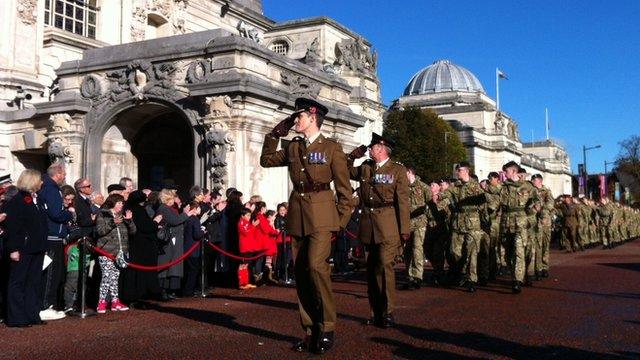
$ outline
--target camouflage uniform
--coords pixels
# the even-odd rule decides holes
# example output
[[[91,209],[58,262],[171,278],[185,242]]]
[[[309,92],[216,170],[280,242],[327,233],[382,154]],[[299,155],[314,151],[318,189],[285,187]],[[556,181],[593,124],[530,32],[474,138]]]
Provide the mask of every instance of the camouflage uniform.
[[[500,183],[495,186],[488,184],[487,196],[488,204],[488,217],[489,225],[490,247],[493,254],[489,256],[494,262],[495,269],[508,267],[505,255],[505,247],[502,241],[500,233],[500,215],[501,213],[499,205],[500,199],[500,193],[502,186]]]
[[[604,247],[610,247],[611,243],[611,224],[613,216],[613,206],[610,202],[606,204],[601,204],[597,209],[599,216],[599,226],[601,242]]]
[[[486,200],[484,192],[477,181],[470,179],[468,182],[456,181],[450,188],[439,194],[440,198],[438,205],[439,209],[445,208],[451,205],[453,210],[451,226],[451,240],[450,251],[453,257],[455,270],[459,274],[463,274],[467,279],[473,283],[477,283],[477,260],[478,246],[481,240],[483,233],[480,222],[480,207]]]
[[[411,234],[410,242],[405,248],[405,252],[404,257],[409,277],[416,281],[421,282],[423,278],[424,262],[424,245],[428,220],[427,215],[428,211],[427,204],[431,200],[432,194],[429,186],[423,182],[416,176],[415,181],[409,185],[410,228]]]
[[[511,267],[512,278],[515,282],[524,283],[525,271],[525,256],[531,254],[532,244],[528,236],[528,215],[534,211],[533,207],[537,199],[536,190],[529,182],[523,182],[507,179],[502,185],[500,193],[501,219],[501,224],[502,236],[505,242],[508,261]]]
[[[571,252],[576,251],[583,248],[578,241],[577,234],[578,221],[577,218],[577,208],[576,204],[566,204],[564,203],[560,205],[560,210],[562,214],[563,220],[563,236],[565,239],[565,244],[567,251]]]
[[[427,235],[426,235],[428,251],[434,272],[434,281],[439,282],[444,274],[444,269],[449,240],[448,225],[448,217],[445,210],[438,209],[437,203],[432,200],[427,203],[428,212]]]
[[[589,245],[588,231],[588,227],[590,214],[587,204],[581,203],[577,205],[578,233],[578,242],[580,243],[581,249]]]
[[[543,186],[538,191],[538,196],[541,205],[537,215],[537,231],[538,247],[536,253],[536,264],[535,268],[536,272],[547,271],[549,270],[549,253],[551,237],[552,224],[552,220],[551,218],[554,211],[554,199],[550,189]]]

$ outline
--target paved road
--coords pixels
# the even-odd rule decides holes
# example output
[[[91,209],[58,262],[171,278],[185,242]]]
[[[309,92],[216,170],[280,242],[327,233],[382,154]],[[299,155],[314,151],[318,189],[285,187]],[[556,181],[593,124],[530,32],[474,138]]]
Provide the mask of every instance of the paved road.
[[[574,254],[553,252],[551,277],[525,289],[521,295],[512,295],[507,278],[471,294],[456,289],[426,288],[417,291],[399,292],[396,318],[400,326],[387,330],[365,327],[360,324],[368,316],[366,290],[361,273],[349,279],[337,279],[334,283],[339,317],[336,348],[325,358],[383,359],[394,358],[418,359],[431,358],[513,358],[521,359],[568,358],[588,359],[593,358],[640,358],[640,240],[607,251],[594,249]],[[27,329],[0,328],[0,358],[125,358],[156,359],[165,358],[260,359],[304,358],[308,356],[292,353],[288,348],[300,335],[294,289],[278,287],[263,287],[245,292],[229,289],[218,289],[214,299],[183,299],[167,304],[156,304],[153,309],[108,314],[86,319],[70,318]]]

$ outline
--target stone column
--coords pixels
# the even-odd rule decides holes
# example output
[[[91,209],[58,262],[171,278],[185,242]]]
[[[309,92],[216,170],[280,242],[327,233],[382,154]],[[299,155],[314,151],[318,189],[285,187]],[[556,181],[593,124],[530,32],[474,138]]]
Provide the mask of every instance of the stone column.
[[[74,181],[83,176],[82,172],[84,133],[83,122],[84,124],[84,115],[78,114],[72,116],[67,113],[58,113],[49,116],[49,125],[47,133],[47,150],[51,163],[57,162],[61,162],[65,164],[67,175],[67,183],[71,185]]]

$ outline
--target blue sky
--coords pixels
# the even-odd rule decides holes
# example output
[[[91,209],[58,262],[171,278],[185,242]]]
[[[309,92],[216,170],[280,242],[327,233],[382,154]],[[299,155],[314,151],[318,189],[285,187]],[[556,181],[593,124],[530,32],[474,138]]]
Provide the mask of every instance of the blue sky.
[[[601,0],[535,0],[525,1],[503,0],[488,1],[422,0],[398,1],[331,0],[263,0],[265,16],[277,21],[327,15],[368,39],[379,52],[379,75],[382,85],[383,103],[388,104],[400,95],[413,73],[439,59],[448,59],[471,70],[480,80],[489,96],[495,99],[495,68],[499,66],[509,77],[509,81],[502,80],[500,86],[501,109],[517,120],[523,141],[530,141],[533,135],[537,141],[545,138],[544,118],[545,107],[549,108],[552,138],[562,143],[570,153],[573,171],[582,160],[582,146],[602,145],[602,149],[588,150],[587,161],[590,174],[604,171],[604,161],[613,161],[620,150],[618,142],[640,132],[640,20],[640,0],[605,1]]]

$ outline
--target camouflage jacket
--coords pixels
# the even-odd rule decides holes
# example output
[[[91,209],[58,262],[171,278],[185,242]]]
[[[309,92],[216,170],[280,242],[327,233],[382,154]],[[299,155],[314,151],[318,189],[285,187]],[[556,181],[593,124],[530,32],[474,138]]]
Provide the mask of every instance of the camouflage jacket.
[[[512,181],[508,179],[503,182],[500,194],[501,220],[501,226],[504,231],[511,233],[529,228],[529,217],[536,212],[534,207],[539,201],[536,188],[529,182]]]
[[[427,205],[430,200],[431,202],[432,194],[429,186],[420,180],[420,179],[417,175],[413,184],[409,184],[409,196],[410,218],[410,227],[411,231],[422,227],[426,227],[429,220],[430,210]]]
[[[471,179],[467,182],[457,181],[449,188],[439,194],[438,209],[443,209],[450,206],[452,210],[451,230],[464,233],[474,231],[481,231],[480,214],[480,208],[486,201],[486,196],[484,191],[476,180]]]

